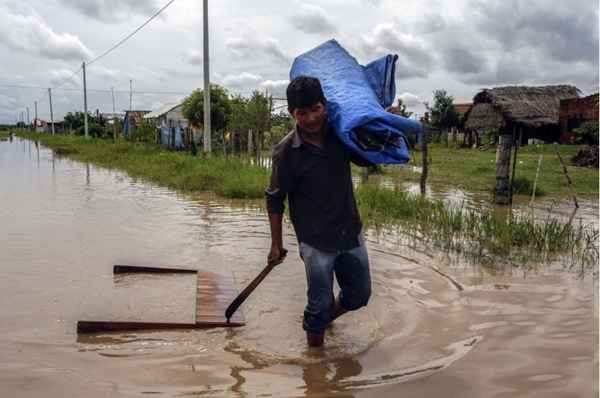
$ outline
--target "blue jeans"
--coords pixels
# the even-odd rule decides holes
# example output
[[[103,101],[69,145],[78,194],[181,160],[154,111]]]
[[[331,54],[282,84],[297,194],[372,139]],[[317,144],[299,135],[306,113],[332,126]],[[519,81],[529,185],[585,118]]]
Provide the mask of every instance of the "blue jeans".
[[[303,329],[315,333],[322,333],[326,327],[332,320],[334,304],[333,283],[333,275],[335,274],[340,290],[339,298],[341,306],[346,310],[353,311],[367,304],[371,294],[371,282],[368,255],[362,236],[359,238],[360,246],[347,251],[325,252],[300,241],[300,255],[305,264],[308,289],[307,293],[308,301],[304,312]]]

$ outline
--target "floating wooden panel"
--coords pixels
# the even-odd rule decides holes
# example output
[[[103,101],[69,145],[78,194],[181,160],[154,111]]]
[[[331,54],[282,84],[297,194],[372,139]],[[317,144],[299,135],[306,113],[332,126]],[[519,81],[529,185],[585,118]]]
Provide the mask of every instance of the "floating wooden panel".
[[[237,295],[237,291],[235,288],[232,276],[227,277],[210,272],[204,271],[198,271],[196,311],[196,324],[210,324],[219,325],[228,324],[225,315],[225,311],[229,304],[234,300]],[[231,318],[229,324],[243,325],[245,321],[242,313],[239,309]]]
[[[112,268],[114,273],[197,273],[197,288],[195,312],[195,323],[179,323],[132,321],[78,321],[77,328],[77,333],[89,333],[142,330],[181,329],[217,327],[232,327],[243,326],[245,322],[242,312],[238,310],[228,322],[225,316],[225,310],[238,294],[232,276],[226,276],[206,271],[199,271],[190,269],[136,266],[124,265],[116,265]]]

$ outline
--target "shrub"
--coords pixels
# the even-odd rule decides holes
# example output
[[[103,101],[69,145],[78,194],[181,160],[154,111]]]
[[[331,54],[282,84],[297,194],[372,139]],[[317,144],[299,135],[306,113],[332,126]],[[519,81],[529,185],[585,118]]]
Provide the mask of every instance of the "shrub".
[[[598,145],[599,143],[599,126],[598,122],[590,122],[592,121],[583,123],[580,127],[573,130],[573,135],[572,139],[573,143],[577,144]]]

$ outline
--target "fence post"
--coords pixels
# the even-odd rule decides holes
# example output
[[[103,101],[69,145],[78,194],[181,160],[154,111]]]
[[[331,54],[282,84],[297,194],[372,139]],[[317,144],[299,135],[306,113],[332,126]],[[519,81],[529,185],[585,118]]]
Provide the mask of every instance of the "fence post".
[[[579,208],[579,206],[575,192],[572,186],[572,182],[569,175],[565,164],[559,152],[557,143],[555,143],[555,150],[559,160],[562,166],[564,174],[566,178],[570,192],[571,194],[576,208]]]
[[[500,135],[496,155],[496,176],[495,199],[495,203],[500,204],[509,204],[509,177],[510,161],[512,137],[509,135]]]
[[[422,171],[420,181],[420,192],[422,196],[426,196],[426,181],[428,177],[428,145],[427,147],[428,135],[426,127],[422,127],[421,147],[422,165]]]

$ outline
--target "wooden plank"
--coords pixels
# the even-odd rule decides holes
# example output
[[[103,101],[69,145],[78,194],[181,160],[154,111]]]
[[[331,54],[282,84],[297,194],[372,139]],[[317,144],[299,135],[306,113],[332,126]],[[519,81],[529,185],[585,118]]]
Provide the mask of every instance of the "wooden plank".
[[[113,265],[113,274],[128,273],[197,273],[198,271],[194,269],[177,268],[159,267],[138,266],[124,265]]]
[[[196,311],[196,324],[245,324],[244,315],[239,312],[227,322],[225,312],[230,303],[234,300],[237,295],[237,291],[232,276],[225,276],[206,271],[198,271],[198,277]]]
[[[237,292],[232,275],[226,276],[206,271],[201,271],[190,269],[122,265],[121,265],[114,265],[113,270],[114,274],[127,273],[197,273],[196,305],[195,310],[195,323],[163,322],[129,321],[78,321],[77,326],[77,333],[119,332],[141,330],[195,329],[218,327],[237,327],[245,325],[245,318],[240,310],[228,321],[225,316],[225,311],[233,299],[237,296]]]
[[[120,332],[142,330],[162,330],[185,329],[198,329],[210,327],[236,327],[243,326],[244,322],[215,322],[214,319],[209,319],[200,323],[175,323],[153,322],[138,322],[116,321],[78,321],[77,326],[77,333]]]

